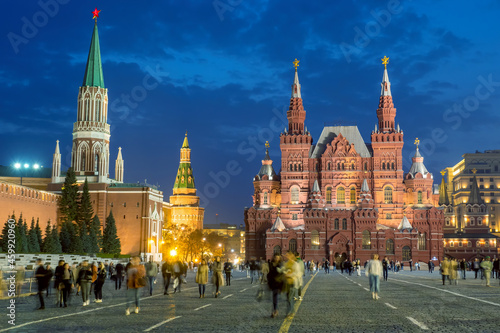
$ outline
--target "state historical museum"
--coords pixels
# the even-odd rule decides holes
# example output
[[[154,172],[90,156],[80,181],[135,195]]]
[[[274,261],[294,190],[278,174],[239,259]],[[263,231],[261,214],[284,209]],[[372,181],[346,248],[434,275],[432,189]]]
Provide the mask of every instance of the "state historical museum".
[[[280,136],[281,162],[280,173],[276,174],[267,150],[260,171],[254,178],[253,206],[245,209],[246,243],[246,258],[271,258],[274,253],[284,253],[289,250],[296,251],[305,260],[322,261],[326,259],[338,262],[345,259],[366,261],[374,253],[401,261],[428,261],[435,257],[441,259],[443,252],[443,210],[435,207],[440,197],[433,190],[433,176],[426,168],[417,145],[411,168],[406,174],[403,169],[402,149],[404,144],[403,131],[395,122],[396,112],[393,102],[387,68],[388,57],[383,57],[384,70],[377,114],[378,121],[370,135],[370,141],[366,142],[356,126],[325,126],[316,145],[304,124],[306,115],[303,105],[297,69],[299,61],[295,61],[295,73],[289,109],[287,113],[288,127]]]

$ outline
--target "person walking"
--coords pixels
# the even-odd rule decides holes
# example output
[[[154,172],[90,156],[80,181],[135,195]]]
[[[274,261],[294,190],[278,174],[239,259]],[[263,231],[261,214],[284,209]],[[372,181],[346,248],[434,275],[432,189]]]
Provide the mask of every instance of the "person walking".
[[[206,285],[208,282],[208,275],[209,269],[207,263],[205,259],[202,259],[201,263],[198,268],[196,275],[195,280],[198,285],[199,289],[200,298],[204,298],[205,297],[205,293]]]
[[[447,278],[450,282],[451,285],[451,280],[449,280],[450,271],[451,267],[451,264],[448,258],[446,257],[445,257],[441,264],[441,269],[440,269],[442,277],[442,281],[443,285],[445,285],[445,281]]]
[[[365,275],[369,278],[370,290],[372,293],[372,297],[375,301],[379,299],[378,295],[380,291],[380,277],[382,274],[382,264],[379,259],[379,254],[372,254],[372,259],[368,263],[366,268]]]
[[[50,282],[53,276],[54,276],[54,272],[52,269],[50,264],[47,264],[46,267],[46,272],[47,286],[46,295],[47,297],[51,295],[50,289],[51,290],[50,286]]]
[[[384,281],[386,281],[388,280],[389,262],[387,258],[388,257],[384,257],[383,262],[382,260],[383,276]]]
[[[146,275],[148,279],[149,291],[150,296],[152,296],[154,282],[156,277],[158,273],[158,268],[156,264],[150,258],[149,262],[146,263],[145,267],[146,271]]]
[[[450,263],[450,284],[454,284],[457,285],[458,283],[458,266],[459,266],[457,261],[456,258],[453,258]]]
[[[479,270],[480,270],[480,263],[478,259],[479,258],[475,258],[473,264],[473,269],[475,273],[475,279],[477,279]]]
[[[468,266],[466,261],[464,257],[460,262],[460,268],[462,275],[462,279],[466,280],[466,276],[467,266]]]
[[[78,275],[77,284],[79,284],[81,288],[81,293],[83,302],[83,306],[85,306],[89,305],[90,301],[89,300],[90,286],[92,282],[92,271],[90,266],[89,268],[88,261],[86,260],[84,261],[83,261]]]
[[[122,282],[124,278],[123,272],[124,274],[124,268],[123,264],[119,263],[118,263],[115,268],[116,272],[115,289],[116,290],[121,289]]]
[[[162,271],[162,275],[164,283],[164,295],[169,295],[168,290],[170,284],[171,276],[171,268],[170,264],[167,259],[163,264],[161,269]]]
[[[283,287],[283,280],[281,270],[281,258],[279,255],[275,254],[269,266],[269,272],[267,277],[268,285],[272,292],[272,296],[273,310],[270,318],[275,318],[278,314],[278,304],[279,294]]]
[[[301,272],[298,262],[297,264],[295,253],[288,251],[286,255],[287,259],[281,271],[284,275],[285,283],[286,281],[287,299],[287,316],[292,316],[294,309],[294,303],[299,286],[299,274],[301,277]]]
[[[63,267],[62,280],[63,286],[64,286],[62,290],[64,307],[68,307],[68,301],[71,290],[73,288],[74,284],[74,277],[73,273],[70,269],[69,263],[65,263]]]
[[[62,275],[64,271],[64,267],[65,261],[63,260],[59,260],[58,265],[55,269],[54,274],[55,279],[54,280],[54,287],[56,291],[56,306],[58,305],[63,306],[63,292],[62,287],[63,289],[62,279]]]
[[[140,288],[144,287],[145,283],[146,271],[144,266],[140,264],[140,260],[139,257],[132,257],[129,268],[127,270],[127,306],[125,314],[130,316],[130,309],[131,305],[135,302],[135,314],[139,313],[140,305]]]
[[[37,279],[38,285],[38,294],[40,303],[40,307],[37,309],[41,310],[45,309],[44,302],[43,293],[44,291],[47,287],[49,283],[46,270],[41,259],[37,259],[38,268],[36,269],[35,274],[35,278]]]
[[[490,260],[490,256],[486,256],[484,260],[482,261],[480,266],[483,271],[484,276],[486,280],[486,285],[487,287],[491,287],[490,284],[490,279],[493,266],[492,262]]]
[[[269,272],[269,262],[265,260],[262,260],[261,265],[261,274],[262,278],[261,280],[261,284],[266,284],[267,282],[267,276]]]
[[[174,277],[174,293],[179,292],[181,292],[181,285],[182,283],[181,276],[183,273],[183,265],[181,261],[179,260],[178,260],[174,263],[173,267]]]
[[[233,265],[229,262],[229,258],[228,260],[227,258],[226,263],[224,263],[224,270],[226,281],[226,285],[229,286],[230,286],[231,282],[231,277]]]
[[[95,284],[94,290],[95,296],[95,302],[98,303],[102,303],[102,289],[105,282],[107,276],[106,269],[103,263],[99,263],[98,267],[97,278]]]
[[[221,293],[219,289],[219,287],[223,285],[223,281],[222,274],[223,267],[220,256],[217,256],[214,261],[212,267],[213,274],[212,277],[213,284],[214,284],[216,289],[215,292],[215,298],[216,298],[221,295]],[[253,280],[253,276],[252,274],[252,278]]]

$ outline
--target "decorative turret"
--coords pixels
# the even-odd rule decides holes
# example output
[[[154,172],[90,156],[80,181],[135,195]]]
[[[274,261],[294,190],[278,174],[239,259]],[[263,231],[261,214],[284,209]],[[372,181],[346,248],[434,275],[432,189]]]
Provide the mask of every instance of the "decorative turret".
[[[323,208],[325,205],[325,201],[321,193],[317,179],[314,182],[313,187],[309,195],[309,197],[308,202],[310,207],[315,208]]]
[[[191,166],[190,155],[191,149],[190,151],[187,135],[187,131],[184,140],[182,146],[180,150],[180,162],[179,166],[178,171],[174,185],[174,194],[183,193],[189,189],[193,189],[188,193],[196,193],[193,171]]]
[[[447,188],[444,178],[446,171],[444,170],[441,171],[442,178],[441,185],[440,183],[439,190],[439,203],[438,201],[439,206],[446,205],[450,205],[450,202],[448,197]]]
[[[261,208],[265,208],[278,207],[281,201],[280,186],[280,177],[275,172],[272,165],[272,161],[269,155],[269,142],[266,141],[265,145],[266,149],[265,157],[262,161],[262,166],[258,174],[254,178],[254,193],[253,198],[254,206]]]
[[[299,65],[299,60],[295,59],[294,64],[295,70],[295,74],[294,81],[292,85],[292,92],[289,109],[287,115],[289,126],[288,132],[291,134],[304,134],[304,124],[306,113],[304,109],[302,104],[301,91],[301,87],[299,81],[297,68]]]
[[[120,146],[118,149],[118,155],[115,164],[115,180],[118,182],[123,183],[124,165],[124,161],[122,157],[122,151],[121,153],[122,148]]]
[[[477,182],[476,175],[477,170],[473,168],[472,173],[473,171],[473,177],[472,181],[471,190],[467,204],[472,205],[476,204],[480,205],[484,204],[484,200],[481,197],[481,196]]]
[[[400,223],[398,227],[398,230],[412,230],[413,228],[406,216],[405,214],[403,217],[403,218]]]
[[[358,205],[362,208],[374,208],[374,201],[373,201],[367,181],[366,177],[363,181],[358,201]]]
[[[277,176],[274,170],[272,165],[272,161],[269,155],[269,143],[267,140],[265,145],[266,149],[266,152],[265,157],[262,161],[262,166],[259,172],[256,177],[256,180],[276,180]]]
[[[270,229],[270,231],[274,232],[275,231],[281,232],[285,230],[286,230],[286,228],[279,215],[278,215],[275,221]]]
[[[419,151],[419,147],[418,146],[420,141],[417,137],[415,141],[416,148],[416,152],[412,160],[413,163],[407,176],[407,178],[416,178],[417,174],[421,174],[421,178],[428,178],[432,179],[433,177],[431,173],[429,173],[425,166],[423,162],[424,158],[422,156]]]
[[[53,154],[52,175],[52,183],[58,183],[61,175],[61,156],[59,146],[59,140],[57,140],[56,143],[55,153]]]
[[[381,85],[381,92],[378,110],[377,108],[378,125],[380,132],[385,133],[395,133],[395,124],[396,108],[394,108],[391,92],[391,84],[389,80],[387,69],[387,65],[389,61],[389,57],[383,56],[385,57],[381,59],[384,66],[384,70],[383,79]]]

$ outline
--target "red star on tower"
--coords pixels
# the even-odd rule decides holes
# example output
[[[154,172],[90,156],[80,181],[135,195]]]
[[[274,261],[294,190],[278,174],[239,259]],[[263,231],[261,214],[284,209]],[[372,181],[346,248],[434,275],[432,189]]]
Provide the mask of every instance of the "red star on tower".
[[[97,19],[99,16],[99,14],[101,10],[97,10],[97,8],[94,8],[96,9],[92,12],[93,16],[93,19]]]

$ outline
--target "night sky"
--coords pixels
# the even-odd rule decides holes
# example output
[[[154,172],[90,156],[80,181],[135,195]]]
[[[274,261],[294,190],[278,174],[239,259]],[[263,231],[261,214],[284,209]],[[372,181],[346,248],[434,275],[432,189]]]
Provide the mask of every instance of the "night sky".
[[[50,168],[56,140],[60,140],[63,169],[69,168],[73,125],[76,119],[78,89],[82,82],[93,27],[92,12],[96,6],[101,11],[98,23],[104,78],[109,98],[108,122],[111,126],[111,177],[118,149],[122,146],[125,163],[125,182],[145,182],[160,186],[166,200],[171,195],[184,133],[188,131],[196,185],[206,211],[205,223],[223,222],[234,224],[243,224],[243,208],[252,205],[252,179],[259,170],[265,150],[264,143],[269,139],[271,156],[277,173],[280,165],[279,134],[285,126],[294,72],[292,60],[300,59],[299,75],[308,129],[316,142],[324,124],[357,124],[364,139],[368,141],[375,125],[383,68],[380,59],[385,55],[391,58],[388,67],[393,98],[397,112],[396,121],[403,129],[406,143],[404,149],[405,171],[409,170],[415,137],[419,137],[425,165],[434,175],[435,183],[440,183],[440,169],[456,164],[464,153],[500,148],[499,124],[500,102],[500,1],[267,1],[263,0],[169,1],[43,1],[11,1],[5,4],[1,21],[0,106],[0,165],[11,165],[16,162],[38,163]]]

